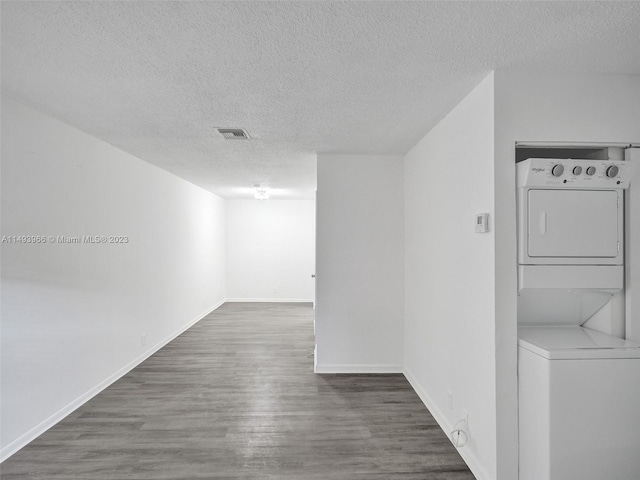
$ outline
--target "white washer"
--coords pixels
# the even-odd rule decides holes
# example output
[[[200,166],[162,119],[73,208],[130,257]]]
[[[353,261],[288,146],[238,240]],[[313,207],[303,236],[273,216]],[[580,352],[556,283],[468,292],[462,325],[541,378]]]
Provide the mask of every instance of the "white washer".
[[[578,326],[520,326],[519,331],[518,366],[519,384],[519,422],[520,480],[631,480],[640,478],[640,345]]]

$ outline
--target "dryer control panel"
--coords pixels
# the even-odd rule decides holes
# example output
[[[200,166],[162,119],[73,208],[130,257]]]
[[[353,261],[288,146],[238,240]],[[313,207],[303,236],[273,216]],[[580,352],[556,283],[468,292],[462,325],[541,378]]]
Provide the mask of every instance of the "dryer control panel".
[[[631,164],[625,161],[613,160],[560,159],[541,158],[530,158],[517,164],[517,187],[550,187],[592,189],[624,189],[628,187],[632,175]]]

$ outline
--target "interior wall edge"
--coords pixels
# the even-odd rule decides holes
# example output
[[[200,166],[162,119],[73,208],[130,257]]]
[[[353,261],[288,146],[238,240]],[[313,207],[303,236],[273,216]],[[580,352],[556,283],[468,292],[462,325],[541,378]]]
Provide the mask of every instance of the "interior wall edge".
[[[187,323],[169,335],[135,359],[122,367],[90,389],[44,420],[39,424],[23,434],[15,440],[0,450],[0,462],[3,462],[48,430],[117,381],[176,338],[226,302],[222,300],[187,322]]]

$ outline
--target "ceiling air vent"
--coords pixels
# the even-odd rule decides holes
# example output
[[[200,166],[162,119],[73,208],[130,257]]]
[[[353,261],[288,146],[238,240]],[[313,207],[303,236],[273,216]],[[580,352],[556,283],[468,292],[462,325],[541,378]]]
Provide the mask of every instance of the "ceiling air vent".
[[[232,140],[247,140],[250,138],[248,134],[244,129],[238,128],[218,128],[217,130],[225,139]]]

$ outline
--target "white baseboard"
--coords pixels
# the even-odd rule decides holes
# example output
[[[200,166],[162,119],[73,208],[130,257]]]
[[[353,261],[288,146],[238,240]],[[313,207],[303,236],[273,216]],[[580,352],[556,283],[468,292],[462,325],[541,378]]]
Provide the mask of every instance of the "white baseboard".
[[[312,303],[315,301],[312,299],[297,299],[275,298],[229,298],[225,300],[225,302],[234,303],[297,303]]]
[[[418,382],[413,374],[405,367],[403,372],[406,378],[443,431],[449,439],[449,432],[453,431],[453,426],[436,406],[424,389]],[[477,480],[489,480],[492,478],[486,472],[472,451],[464,447],[462,447],[457,450]]]
[[[37,425],[0,450],[0,462],[3,462],[29,443],[59,422],[130,371],[170,342],[190,328],[213,311],[220,307],[225,302],[222,301],[199,315],[155,345],[138,357],[121,368],[86,392],[78,397]]]
[[[329,365],[315,364],[315,373],[320,374],[338,374],[343,373],[354,374],[358,374],[362,373],[367,374],[396,373],[403,373],[403,369],[401,365],[396,365],[382,364],[378,365],[360,364],[327,364]]]

